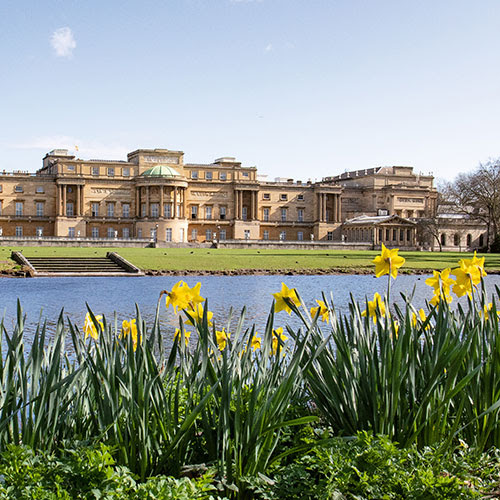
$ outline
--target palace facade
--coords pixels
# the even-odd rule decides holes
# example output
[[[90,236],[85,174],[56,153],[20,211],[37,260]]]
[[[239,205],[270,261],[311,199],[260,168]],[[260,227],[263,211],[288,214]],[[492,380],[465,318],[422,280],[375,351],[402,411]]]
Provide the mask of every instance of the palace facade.
[[[159,242],[201,242],[217,240],[348,241],[397,242],[399,246],[413,247],[417,244],[415,224],[407,222],[435,216],[437,194],[431,175],[416,175],[411,167],[384,167],[348,172],[316,182],[285,179],[269,182],[258,179],[256,167],[244,167],[234,158],[225,157],[208,164],[184,164],[183,152],[164,149],[141,149],[129,153],[126,161],[83,160],[69,154],[67,150],[53,150],[44,157],[42,167],[34,174],[19,172],[0,173],[0,234],[4,236],[31,237],[52,236],[90,238],[154,238]],[[371,228],[356,221],[359,216],[365,216],[378,225]]]

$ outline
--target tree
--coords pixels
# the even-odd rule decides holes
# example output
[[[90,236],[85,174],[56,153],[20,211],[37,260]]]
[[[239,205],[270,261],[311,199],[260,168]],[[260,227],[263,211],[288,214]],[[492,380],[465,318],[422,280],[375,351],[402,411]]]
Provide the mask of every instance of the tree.
[[[500,224],[500,158],[479,164],[475,170],[469,173],[459,174],[454,181],[447,186],[444,192],[445,197],[455,208],[457,213],[461,213],[482,221],[486,224],[487,229],[486,242],[489,252],[492,244],[499,232]]]

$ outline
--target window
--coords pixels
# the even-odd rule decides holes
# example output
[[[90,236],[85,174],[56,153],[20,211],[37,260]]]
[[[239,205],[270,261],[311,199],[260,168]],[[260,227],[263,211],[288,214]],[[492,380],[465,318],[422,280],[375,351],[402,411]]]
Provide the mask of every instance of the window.
[[[0,201],[0,216],[2,213],[3,206],[3,202],[1,199]]]
[[[128,203],[122,203],[122,215],[125,219],[126,218],[130,217],[130,204]]]
[[[42,237],[43,235],[43,227],[36,227],[36,236],[38,237]]]
[[[40,217],[44,215],[44,202],[36,202],[36,216]]]
[[[15,192],[18,193],[22,193],[23,191],[23,187],[20,185],[16,185],[15,188]]]
[[[172,228],[166,228],[165,240],[168,242],[171,242],[172,240]]]
[[[279,240],[281,241],[285,241],[286,239],[286,231],[281,231],[279,236]]]
[[[69,227],[68,230],[68,237],[73,238],[75,237],[75,228],[73,227]]]
[[[466,241],[467,246],[469,246],[470,247],[472,243],[472,238],[471,234],[467,234]]]
[[[20,237],[24,236],[23,235],[23,230],[22,226],[16,226],[15,231],[15,236]]]
[[[115,231],[113,227],[109,227],[107,230],[107,237],[110,238],[115,238]]]
[[[378,231],[378,236],[379,242],[382,241],[383,237],[383,231],[384,230],[380,229]]]
[[[212,240],[212,233],[211,229],[207,229],[205,233],[206,241],[208,241]]]
[[[219,175],[219,180],[224,181],[227,179],[227,175],[226,172],[220,172]]]
[[[171,218],[172,212],[172,207],[170,203],[166,203],[165,205],[164,203],[164,217],[167,218]]]
[[[193,171],[195,170],[191,171],[191,178],[194,179],[198,179],[198,171]]]
[[[205,173],[205,178],[206,180],[210,180],[210,182],[213,178],[213,173],[210,171],[209,171]]]
[[[249,177],[249,172],[242,172],[242,176],[245,177]]]
[[[332,231],[328,231],[327,234],[327,240],[329,241],[333,241],[333,233]]]
[[[268,230],[264,230],[263,233],[263,239],[265,240],[269,240],[269,232]]]
[[[454,246],[459,246],[460,242],[460,235],[455,233],[454,236]]]
[[[197,229],[192,229],[191,232],[191,240],[196,241],[197,239]]]
[[[407,229],[406,233],[406,237],[407,241],[410,241],[411,239],[411,230],[409,229]]]
[[[138,229],[137,230],[137,236],[138,238],[142,238],[142,229],[140,228]]]
[[[397,229],[393,229],[393,236],[392,240],[395,241],[397,240]]]
[[[482,247],[484,246],[484,234],[481,234],[479,237],[479,246]]]
[[[36,193],[44,193],[44,187],[42,186],[37,186],[36,189]]]
[[[129,177],[130,175],[130,169],[129,167],[125,167],[122,169],[122,173],[123,177]]]
[[[192,205],[191,208],[191,218],[193,219],[197,219],[198,210],[198,206],[196,205]]]
[[[250,230],[244,230],[244,236],[245,240],[249,240],[250,238]]]
[[[304,200],[304,195],[302,194],[298,194],[297,199],[297,200],[302,201]]]
[[[244,206],[242,208],[242,220],[247,220],[247,208],[248,207]]]
[[[441,235],[440,242],[441,240],[441,245],[444,246],[446,245],[446,236],[443,232]]]
[[[222,240],[226,240],[226,231],[225,229],[221,229],[219,232],[219,238],[222,242]]]
[[[388,241],[390,240],[390,230],[388,229],[386,229],[386,237],[385,235],[386,241]]]
[[[146,203],[142,203],[141,206],[141,215],[142,217],[146,217],[147,215],[147,207]]]
[[[205,209],[205,213],[206,219],[212,219],[212,206],[206,206]]]
[[[220,212],[220,219],[222,220],[226,219],[226,208],[225,206],[221,206],[219,210]]]
[[[263,193],[263,200],[270,200],[270,193]]]
[[[0,185],[0,193],[3,192],[3,185]]]
[[[115,203],[113,202],[109,202],[107,205],[107,217],[114,217],[115,215]]]
[[[73,165],[69,165],[68,164],[67,169],[70,172],[74,172],[75,170],[75,166]]]
[[[114,177],[115,173],[115,171],[114,167],[108,167],[107,171],[107,175],[110,177]]]
[[[91,232],[91,236],[94,238],[99,238],[99,228],[97,227],[92,227]]]
[[[282,208],[281,211],[281,221],[284,222],[287,220],[287,210],[286,208]]]
[[[269,221],[270,213],[270,209],[268,208],[264,208],[263,211],[263,219],[266,223],[267,222]]]
[[[400,241],[404,241],[404,229],[400,229],[399,236],[400,234]]]
[[[159,217],[159,204],[157,203],[153,203],[149,206],[151,206],[151,217],[155,218]]]
[[[91,213],[92,217],[98,217],[99,215],[99,203],[95,202],[91,203]]]
[[[16,202],[15,205],[15,212],[16,216],[22,216],[23,214],[23,202]]]
[[[94,176],[98,176],[99,174],[99,167],[97,166],[93,166],[92,169],[92,175]]]
[[[299,241],[303,241],[303,233],[302,231],[298,231],[297,234],[297,240]]]
[[[67,202],[66,205],[66,216],[70,217],[73,216],[74,216],[74,206],[73,202]]]
[[[304,209],[300,208],[297,210],[297,214],[298,220],[299,222],[303,222],[304,218]]]
[[[287,194],[280,194],[280,200],[283,201],[287,201],[288,197]]]
[[[126,239],[130,238],[130,229],[126,227],[122,229],[122,237]]]

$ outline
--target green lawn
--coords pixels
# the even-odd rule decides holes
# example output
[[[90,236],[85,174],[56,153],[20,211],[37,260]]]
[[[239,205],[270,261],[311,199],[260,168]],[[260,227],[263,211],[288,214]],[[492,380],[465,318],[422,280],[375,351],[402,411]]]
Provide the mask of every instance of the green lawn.
[[[140,268],[155,270],[218,271],[248,269],[276,271],[274,270],[288,270],[292,271],[307,270],[349,269],[353,270],[372,269],[373,265],[371,261],[378,252],[372,251],[306,250],[277,250],[185,248],[84,248],[25,247],[21,251],[27,256],[104,256],[108,250],[115,251]],[[407,260],[401,271],[416,269],[442,269],[446,267],[456,267],[458,259],[470,257],[471,253],[407,252],[400,252]],[[12,250],[21,250],[17,247],[0,247],[0,266],[4,268],[13,266],[10,256]],[[500,254],[486,254],[486,268],[490,270],[500,270]]]

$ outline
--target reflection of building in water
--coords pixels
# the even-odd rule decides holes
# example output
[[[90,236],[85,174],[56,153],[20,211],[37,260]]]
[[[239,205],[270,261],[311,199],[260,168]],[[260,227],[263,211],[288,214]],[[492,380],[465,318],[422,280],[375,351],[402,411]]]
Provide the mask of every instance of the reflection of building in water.
[[[432,176],[416,175],[411,167],[383,167],[345,173],[316,182],[305,182],[282,179],[272,182],[258,180],[256,167],[244,167],[234,158],[226,157],[209,164],[184,164],[183,152],[163,149],[138,150],[128,154],[127,161],[81,160],[69,154],[67,150],[53,150],[44,157],[42,168],[34,174],[18,172],[0,174],[0,231],[3,236],[50,236],[104,238],[153,238],[160,242],[200,242],[217,240],[342,241],[342,234],[348,243],[352,237],[352,220],[342,229],[344,221],[365,215],[377,224],[378,216],[398,216],[398,224],[414,225],[406,219],[416,220],[434,216],[437,195]],[[374,226],[367,241],[386,241],[384,231],[381,240]],[[416,242],[414,232],[404,246],[414,246]]]

